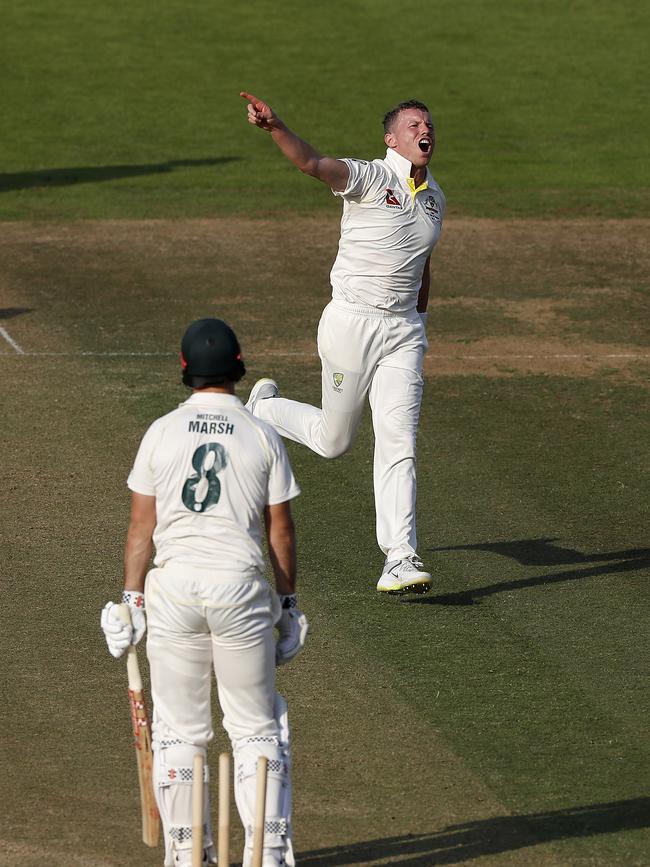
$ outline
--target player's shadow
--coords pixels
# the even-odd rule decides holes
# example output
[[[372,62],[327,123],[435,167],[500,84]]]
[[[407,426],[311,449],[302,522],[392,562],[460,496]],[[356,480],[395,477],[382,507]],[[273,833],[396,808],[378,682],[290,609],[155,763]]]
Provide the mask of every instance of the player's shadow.
[[[455,593],[403,598],[407,604],[459,605],[477,604],[483,598],[503,592],[509,592],[529,587],[554,584],[619,573],[639,570],[650,567],[650,548],[637,548],[601,553],[582,553],[573,549],[554,544],[557,540],[553,538],[529,539],[442,547],[429,549],[434,552],[451,551],[482,551],[498,554],[515,560],[524,566],[553,567],[567,565],[585,568],[575,568],[496,583]]]
[[[518,816],[497,817],[446,827],[442,830],[425,834],[396,836],[339,846],[301,852],[297,860],[301,867],[333,867],[347,865],[369,865],[377,861],[386,864],[394,863],[411,867],[432,867],[436,865],[450,865],[561,840],[642,829],[650,826],[650,798],[642,797],[634,799]]]
[[[195,159],[182,159],[150,164],[134,164],[57,168],[11,173],[0,173],[0,193],[19,190],[66,186],[102,182],[146,175],[170,173],[178,169],[208,166],[217,166],[239,161],[242,157],[232,156]]]
[[[26,308],[12,307],[10,308],[0,308],[0,320],[4,320],[13,318],[23,314],[33,312],[33,308]]]

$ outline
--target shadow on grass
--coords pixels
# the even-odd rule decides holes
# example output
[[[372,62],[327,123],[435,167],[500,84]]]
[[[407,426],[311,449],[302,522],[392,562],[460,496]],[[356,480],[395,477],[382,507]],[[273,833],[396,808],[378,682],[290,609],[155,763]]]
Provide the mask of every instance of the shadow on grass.
[[[445,551],[465,551],[476,550],[494,553],[514,559],[523,565],[547,566],[552,565],[564,565],[617,560],[624,560],[646,556],[650,556],[650,548],[640,549],[631,549],[601,553],[589,553],[585,554],[556,544],[557,538],[544,538],[528,539],[443,547],[435,548],[429,550],[438,552]]]
[[[19,190],[66,186],[78,184],[101,182],[145,175],[169,173],[177,169],[221,165],[240,160],[240,156],[193,159],[183,159],[151,164],[119,165],[62,168],[56,169],[45,169],[36,171],[0,174],[0,193]]]
[[[0,308],[0,320],[10,319],[26,313],[33,312],[33,308],[23,308],[14,307],[10,308]]]
[[[425,834],[398,836],[300,853],[298,860],[302,867],[334,867],[338,865],[364,865],[378,861],[414,867],[431,867],[435,865],[449,865],[565,839],[642,829],[650,826],[650,798],[646,797],[521,816],[499,817],[446,827],[444,830]]]
[[[405,598],[401,601],[409,604],[458,605],[476,605],[481,598],[530,587],[573,581],[582,579],[650,568],[650,548],[636,548],[611,552],[587,554],[552,544],[555,540],[551,538],[522,540],[444,547],[428,549],[435,552],[477,550],[495,553],[512,558],[526,566],[552,566],[573,564],[602,563],[581,569],[572,569],[502,582],[449,594]]]

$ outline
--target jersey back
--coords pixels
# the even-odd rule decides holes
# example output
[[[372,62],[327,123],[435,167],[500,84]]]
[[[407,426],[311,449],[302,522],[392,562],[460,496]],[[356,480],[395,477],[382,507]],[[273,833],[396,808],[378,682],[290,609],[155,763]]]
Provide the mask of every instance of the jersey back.
[[[262,517],[265,506],[287,501],[300,494],[283,443],[273,428],[251,415],[234,395],[198,391],[173,411],[155,421],[144,435],[128,480],[131,491],[156,497],[156,523],[153,539],[156,550],[155,565],[160,567],[169,561],[246,576],[263,573]]]

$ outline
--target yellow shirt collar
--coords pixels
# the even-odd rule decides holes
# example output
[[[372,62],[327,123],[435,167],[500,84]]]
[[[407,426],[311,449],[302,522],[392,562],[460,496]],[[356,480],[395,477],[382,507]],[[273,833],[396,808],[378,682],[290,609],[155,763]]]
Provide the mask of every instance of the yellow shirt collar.
[[[429,188],[428,180],[426,180],[416,188],[414,179],[410,176],[406,179],[411,195],[412,199],[414,199],[416,194],[421,191],[425,190]]]
[[[427,170],[425,181],[419,186],[415,188],[414,178],[410,177],[411,165],[410,161],[405,158],[392,148],[388,148],[385,159],[395,170],[399,175],[405,179],[410,191],[413,202],[417,193],[429,188],[429,171]]]

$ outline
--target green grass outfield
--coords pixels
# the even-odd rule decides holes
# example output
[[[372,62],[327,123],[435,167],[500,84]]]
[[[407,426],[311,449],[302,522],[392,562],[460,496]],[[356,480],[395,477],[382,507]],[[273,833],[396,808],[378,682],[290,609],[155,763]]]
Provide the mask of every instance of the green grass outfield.
[[[244,87],[268,99],[291,125],[328,153],[367,157],[382,154],[380,117],[391,104],[413,95],[430,103],[440,134],[433,170],[448,196],[449,218],[434,260],[426,383],[419,440],[419,532],[421,553],[436,575],[436,587],[428,597],[378,598],[373,588],[383,561],[374,541],[371,427],[367,416],[351,453],[330,463],[288,444],[303,493],[294,506],[299,535],[301,601],[313,627],[305,653],[278,676],[290,703],[295,743],[295,840],[301,867],[476,865],[495,867],[643,867],[650,865],[648,698],[648,528],[650,403],[648,129],[644,87],[647,9],[633,2],[365,2],[220,4],[119,2],[102,6],[27,0],[3,10],[0,58],[4,86],[0,165],[0,369],[2,377],[0,556],[3,595],[0,867],[155,867],[163,859],[139,844],[137,788],[123,666],[109,657],[99,626],[99,610],[118,593],[129,502],[124,480],[147,423],[184,398],[175,358],[181,333],[193,318],[223,315],[239,333],[250,372],[240,394],[260,375],[276,376],[287,395],[317,402],[320,380],[314,337],[337,241],[339,204],[323,188],[286,166],[266,136],[249,126],[237,92]],[[232,864],[237,864],[241,833],[233,839]],[[210,761],[226,743],[220,732]]]
[[[650,12],[639,0],[477,0],[400,0],[331,0],[323,3],[291,2],[125,2],[91,5],[72,0],[26,0],[3,8],[2,31],[3,122],[0,149],[0,219],[64,219],[105,217],[206,216],[231,212],[264,214],[338,207],[332,199],[277,158],[268,137],[248,126],[238,93],[245,88],[268,99],[286,121],[326,153],[368,158],[383,154],[381,117],[397,101],[415,96],[428,102],[437,124],[439,145],[432,169],[448,194],[450,213],[486,216],[541,215],[647,216],[650,122],[646,108],[646,41]]]

